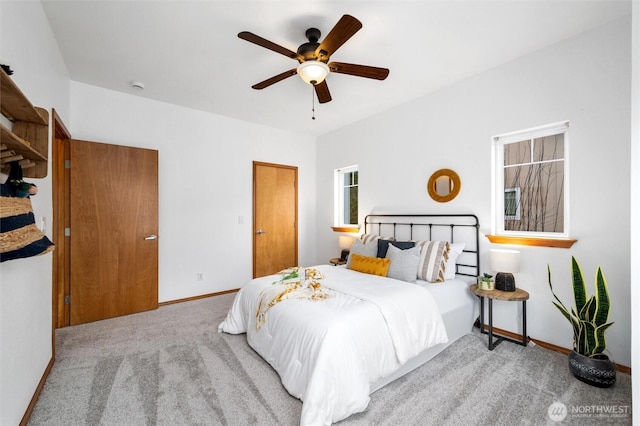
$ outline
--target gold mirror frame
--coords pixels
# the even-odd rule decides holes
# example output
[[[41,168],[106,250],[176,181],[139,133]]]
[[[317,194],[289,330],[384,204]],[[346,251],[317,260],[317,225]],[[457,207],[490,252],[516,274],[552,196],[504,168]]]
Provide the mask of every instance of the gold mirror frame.
[[[427,191],[432,199],[438,202],[447,202],[453,200],[459,193],[461,186],[460,178],[456,172],[450,169],[440,169],[432,174],[427,184]],[[450,184],[450,190],[448,194],[442,195],[437,192],[436,185],[437,180],[443,177],[448,177]]]

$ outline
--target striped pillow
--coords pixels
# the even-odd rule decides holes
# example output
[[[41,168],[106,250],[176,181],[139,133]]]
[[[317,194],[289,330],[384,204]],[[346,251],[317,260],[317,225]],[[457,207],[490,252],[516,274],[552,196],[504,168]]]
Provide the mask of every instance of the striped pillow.
[[[365,244],[382,239],[384,240],[388,240],[392,241],[395,239],[391,237],[382,237],[376,234],[362,234],[361,237],[361,241]]]
[[[449,243],[445,241],[416,241],[416,247],[421,247],[420,258],[417,274],[418,279],[425,280],[429,282],[441,282],[445,281],[445,268],[449,252]]]
[[[352,257],[351,269],[360,272],[375,275],[386,277],[389,269],[391,259],[387,258],[383,258],[363,256],[357,254],[353,254]]]

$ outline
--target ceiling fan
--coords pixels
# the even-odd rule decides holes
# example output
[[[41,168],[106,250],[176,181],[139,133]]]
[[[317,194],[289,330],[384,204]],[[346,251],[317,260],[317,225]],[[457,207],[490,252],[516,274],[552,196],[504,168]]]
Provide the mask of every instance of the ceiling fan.
[[[318,42],[322,33],[317,28],[309,28],[304,35],[309,41],[299,46],[296,52],[288,49],[247,31],[240,32],[237,37],[286,56],[299,62],[299,66],[265,80],[252,86],[253,89],[260,90],[294,75],[298,74],[307,83],[313,85],[319,102],[323,104],[332,100],[325,78],[331,72],[380,80],[384,80],[390,74],[388,69],[369,66],[338,62],[331,62],[327,64],[331,55],[359,30],[362,28],[362,23],[354,17],[344,14],[322,42]]]

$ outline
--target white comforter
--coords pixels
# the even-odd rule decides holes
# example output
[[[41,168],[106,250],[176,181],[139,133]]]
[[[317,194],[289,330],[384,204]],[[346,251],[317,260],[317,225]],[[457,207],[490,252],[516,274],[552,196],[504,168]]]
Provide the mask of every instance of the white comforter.
[[[354,413],[363,411],[369,403],[370,383],[393,372],[405,362],[427,348],[447,341],[446,331],[438,308],[431,294],[420,286],[388,278],[359,273],[345,268],[323,265],[314,267],[326,275],[321,284],[332,291],[333,298],[317,301],[295,299],[279,302],[267,312],[267,323],[257,330],[256,325],[257,301],[261,291],[280,278],[276,275],[254,279],[240,290],[226,318],[219,326],[218,330],[233,334],[247,333],[248,342],[279,374],[283,384],[289,393],[303,401],[301,425],[324,425],[339,421]]]

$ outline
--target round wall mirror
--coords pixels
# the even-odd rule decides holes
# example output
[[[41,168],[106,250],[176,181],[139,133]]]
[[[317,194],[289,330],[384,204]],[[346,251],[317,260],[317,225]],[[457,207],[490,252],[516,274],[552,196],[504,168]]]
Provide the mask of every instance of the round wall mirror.
[[[453,200],[459,193],[461,185],[460,179],[456,172],[450,169],[440,169],[433,173],[429,179],[427,186],[427,190],[432,199],[438,202],[447,202]]]

